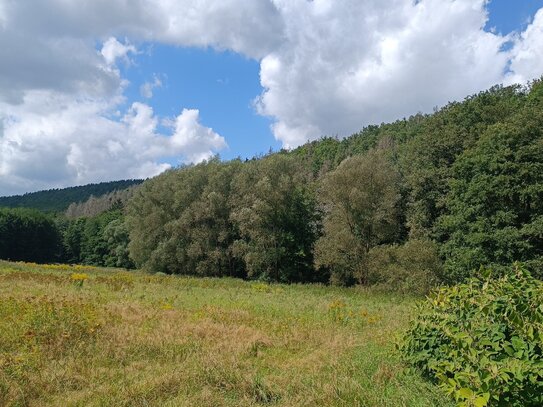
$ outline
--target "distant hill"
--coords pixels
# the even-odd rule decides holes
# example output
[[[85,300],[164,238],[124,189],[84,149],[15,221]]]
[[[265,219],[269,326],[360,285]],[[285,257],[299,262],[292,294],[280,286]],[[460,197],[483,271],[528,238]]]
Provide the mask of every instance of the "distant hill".
[[[93,217],[117,207],[118,208],[123,207],[133,195],[139,185],[133,185],[125,189],[118,189],[100,196],[96,196],[92,195],[88,200],[81,202],[77,202],[71,203],[65,212],[66,217],[72,219],[83,217]]]
[[[123,190],[131,186],[141,184],[144,180],[122,180],[120,181],[104,182],[96,184],[91,184],[60,189],[54,189],[29,193],[22,195],[4,197],[0,197],[0,207],[9,207],[14,208],[19,207],[32,208],[47,212],[63,212],[73,203],[77,203],[86,201],[92,196],[100,196],[116,190]]]

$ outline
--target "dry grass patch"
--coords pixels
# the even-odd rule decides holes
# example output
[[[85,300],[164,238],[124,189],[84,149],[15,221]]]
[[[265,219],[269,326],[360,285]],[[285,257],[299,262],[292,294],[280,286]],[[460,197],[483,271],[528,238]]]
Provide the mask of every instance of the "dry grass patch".
[[[151,275],[104,269],[76,270],[72,267],[48,267],[0,262],[0,405],[5,406],[398,406],[448,405],[436,390],[405,369],[394,350],[393,337],[406,326],[413,301],[364,291],[316,286],[291,286],[251,283],[230,279],[202,279]],[[87,278],[80,285],[71,280],[73,273],[85,274]]]

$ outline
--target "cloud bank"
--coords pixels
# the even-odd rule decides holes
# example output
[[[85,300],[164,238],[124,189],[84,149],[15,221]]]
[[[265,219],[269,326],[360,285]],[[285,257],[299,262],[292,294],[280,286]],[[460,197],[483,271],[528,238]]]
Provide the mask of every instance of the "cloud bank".
[[[193,0],[95,0],[91,1],[55,0],[29,2],[0,0],[0,183],[1,194],[111,179],[152,176],[169,167],[168,161],[198,162],[226,147],[226,139],[199,123],[199,111],[179,108],[180,114],[171,120],[170,132],[163,134],[157,130],[161,121],[145,103],[132,103],[123,111],[126,81],[120,73],[119,64],[128,63],[143,42],[232,50],[260,62],[261,95],[255,95],[255,106],[259,113],[273,118],[273,134],[287,148],[324,135],[346,136],[369,124],[392,120],[418,112],[423,112],[499,83],[524,83],[543,74],[543,8],[524,31],[504,36],[484,30],[488,18],[485,0],[251,0]],[[141,85],[140,91],[143,98],[152,98],[153,88],[161,85],[155,81]]]
[[[76,101],[71,97],[58,93],[35,91],[27,94],[22,104],[2,107],[8,112],[9,119],[4,121],[4,133],[0,140],[0,187],[13,190],[27,190],[63,186],[67,180],[76,185],[110,179],[143,178],[156,175],[172,166],[163,159],[171,158],[184,162],[198,162],[210,157],[217,151],[226,147],[225,139],[211,129],[201,125],[199,121],[199,111],[184,109],[175,119],[172,134],[164,135],[157,130],[159,119],[155,116],[151,107],[142,103],[133,103],[125,114],[118,119],[108,117],[116,102],[94,100]]]

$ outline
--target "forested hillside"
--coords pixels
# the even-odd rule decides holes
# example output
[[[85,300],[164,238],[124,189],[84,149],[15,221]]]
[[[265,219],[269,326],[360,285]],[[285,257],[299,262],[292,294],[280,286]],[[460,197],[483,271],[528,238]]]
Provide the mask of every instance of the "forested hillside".
[[[130,238],[130,253],[137,265],[153,271],[205,275],[230,275],[281,281],[330,281],[342,284],[380,284],[403,289],[423,289],[434,281],[454,282],[463,280],[483,264],[498,269],[520,260],[536,275],[541,275],[543,250],[543,82],[537,81],[527,87],[496,87],[445,107],[431,115],[418,115],[393,123],[365,128],[361,132],[341,141],[329,138],[307,144],[291,152],[282,152],[245,163],[212,161],[189,168],[168,172],[144,183],[129,203],[127,222]]]
[[[482,265],[501,271],[517,260],[536,276],[542,277],[543,255],[543,82],[537,81],[527,86],[496,87],[447,106],[429,115],[420,114],[392,123],[368,127],[346,139],[327,138],[309,143],[292,151],[283,151],[244,162],[237,160],[224,162],[216,158],[200,164],[169,171],[149,180],[122,196],[115,193],[70,207],[67,216],[56,217],[55,223],[61,237],[61,253],[56,260],[97,265],[138,266],[148,271],[206,276],[231,276],[269,281],[376,285],[400,291],[425,292],[437,282],[453,283],[463,281]],[[82,201],[85,194],[97,196],[96,188],[121,189],[140,181],[122,181],[83,188],[26,195],[14,201],[22,205],[23,197],[36,198],[41,208],[66,208],[71,201]],[[64,199],[52,202],[55,193]]]
[[[64,211],[73,203],[78,203],[86,201],[92,196],[98,197],[116,190],[123,190],[133,185],[141,184],[144,180],[121,180],[123,181],[102,182],[102,183],[71,187],[60,189],[54,189],[29,193],[22,195],[0,197],[0,207],[9,207],[13,208],[20,207],[31,208],[49,212],[60,212]]]
[[[82,217],[94,217],[115,207],[119,208],[124,206],[132,196],[135,190],[140,184],[134,184],[125,189],[117,189],[100,196],[91,195],[87,200],[83,202],[71,203],[68,207],[65,212],[66,217],[72,219]]]

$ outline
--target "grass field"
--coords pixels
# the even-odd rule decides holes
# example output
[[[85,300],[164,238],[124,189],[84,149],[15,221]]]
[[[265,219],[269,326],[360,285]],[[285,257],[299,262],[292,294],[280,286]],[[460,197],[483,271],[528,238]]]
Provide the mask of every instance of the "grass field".
[[[448,406],[439,390],[407,370],[394,349],[394,340],[407,325],[413,311],[414,300],[362,290],[305,285],[273,285],[229,279],[208,279],[149,275],[144,273],[84,267],[52,266],[0,262],[0,406],[7,406],[330,406]]]

